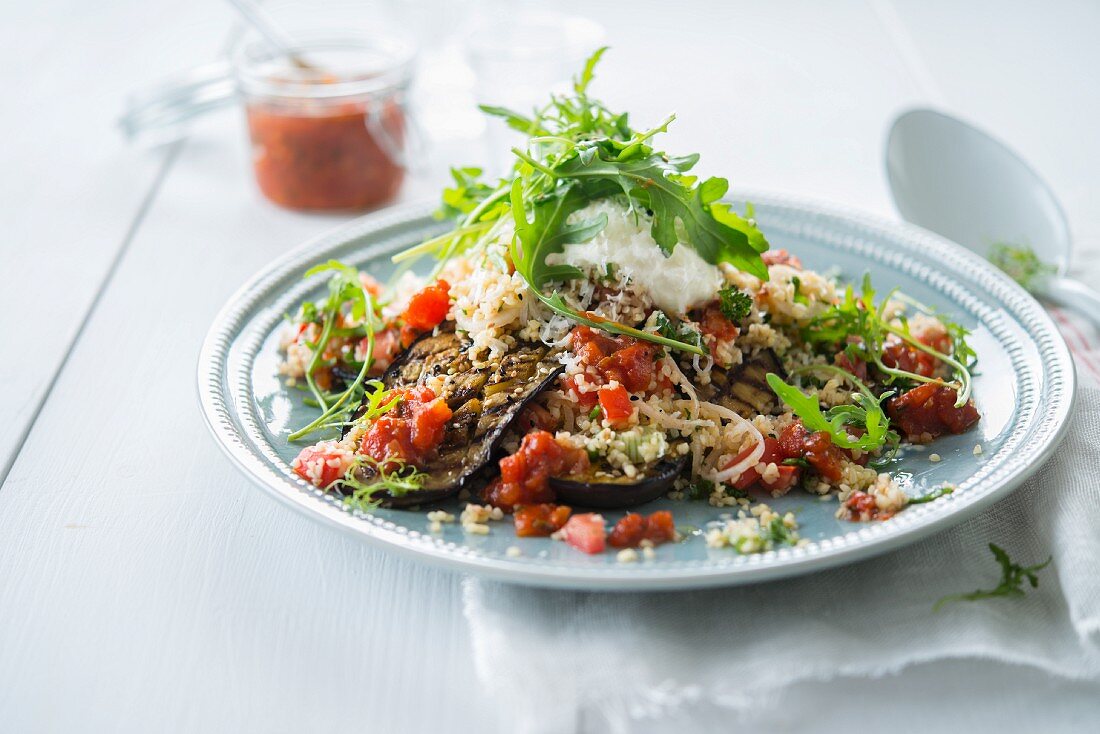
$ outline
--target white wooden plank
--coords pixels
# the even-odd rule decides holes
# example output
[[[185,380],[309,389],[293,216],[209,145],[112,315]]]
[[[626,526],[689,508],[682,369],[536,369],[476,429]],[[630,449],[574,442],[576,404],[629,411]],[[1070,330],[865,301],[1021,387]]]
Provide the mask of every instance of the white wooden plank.
[[[226,32],[227,11],[215,0],[166,6],[137,2],[82,3],[77,0],[50,0],[6,5],[0,31],[0,84],[5,90],[4,165],[0,167],[0,201],[4,201],[4,235],[0,240],[0,333],[5,335],[0,369],[0,477],[1,481],[55,374],[159,173],[166,165],[166,151],[128,150],[113,127],[126,93],[164,73],[213,58]],[[161,33],[143,32],[159,26]]]
[[[81,338],[0,494],[0,579],[0,648],[7,663],[0,667],[0,711],[15,711],[18,729],[78,730],[352,730],[370,723],[390,732],[444,724],[452,714],[474,722],[480,714],[454,681],[470,677],[455,576],[415,566],[328,531],[269,501],[228,465],[206,433],[195,402],[194,359],[212,316],[238,284],[271,257],[334,223],[333,218],[296,216],[261,203],[253,189],[236,117],[184,151]],[[60,461],[43,457],[62,433],[68,438]],[[66,706],[56,706],[57,691],[65,691]]]

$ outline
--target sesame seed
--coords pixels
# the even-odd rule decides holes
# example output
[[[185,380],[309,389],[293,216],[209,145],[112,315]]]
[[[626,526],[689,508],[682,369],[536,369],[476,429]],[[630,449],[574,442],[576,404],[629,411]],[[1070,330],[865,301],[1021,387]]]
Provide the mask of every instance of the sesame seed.
[[[517,546],[511,546],[506,549],[506,557],[518,557],[522,556],[522,550]]]
[[[934,463],[941,461],[942,457],[938,454],[937,453],[933,453],[929,455],[929,460]]]
[[[981,444],[979,443],[980,444],[976,444],[973,450],[973,454],[976,456],[981,455],[983,452],[983,448]]]

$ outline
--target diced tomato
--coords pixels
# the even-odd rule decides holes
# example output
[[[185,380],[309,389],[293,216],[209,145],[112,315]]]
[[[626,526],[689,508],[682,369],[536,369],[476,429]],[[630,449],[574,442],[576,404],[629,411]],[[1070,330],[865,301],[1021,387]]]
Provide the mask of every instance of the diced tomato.
[[[799,419],[786,427],[779,437],[780,449],[785,458],[803,458],[822,476],[832,481],[837,481],[841,478],[843,463],[846,456],[844,451],[833,444],[828,434],[824,432],[809,433]]]
[[[392,327],[380,331],[375,334],[375,342],[373,354],[373,361],[370,372],[374,374],[381,374],[392,362],[402,347],[398,329]],[[368,340],[365,336],[356,346],[355,359],[360,362],[365,360]]]
[[[801,260],[797,256],[790,254],[786,249],[780,249],[776,250],[768,250],[761,254],[762,261],[768,266],[781,264],[800,269],[803,267]]]
[[[846,352],[840,351],[834,358],[834,364],[838,367],[845,370],[865,382],[868,378],[868,368],[866,363],[862,360],[858,358],[852,358]]]
[[[855,520],[869,520],[873,518],[877,511],[877,506],[874,498],[869,494],[860,490],[856,490],[850,494],[844,504],[844,507],[848,515],[848,519]]]
[[[401,461],[415,466],[421,464],[431,456],[443,439],[447,424],[452,417],[452,412],[443,398],[437,398],[430,388],[420,386],[399,391],[400,403],[372,423],[361,439],[360,451],[380,462],[392,461],[392,465],[383,465],[387,469],[392,469]]]
[[[603,417],[614,427],[623,427],[628,424],[634,410],[629,394],[623,386],[619,385],[614,387],[606,386],[599,390],[598,398]]]
[[[732,484],[737,489],[744,490],[756,485],[764,487],[774,495],[783,494],[796,484],[801,476],[801,470],[797,467],[780,465],[786,458],[793,458],[786,455],[777,439],[770,437],[764,437],[764,450],[758,462],[765,464],[777,464],[779,475],[776,479],[769,481],[763,479],[755,466],[747,468]],[[751,445],[737,454],[727,463],[727,467],[732,466],[746,459],[755,447]]]
[[[529,537],[548,536],[560,529],[565,525],[572,511],[568,506],[545,503],[544,504],[526,505],[515,508],[514,522],[516,535],[520,537]]]
[[[647,391],[652,383],[656,370],[656,353],[659,347],[646,343],[637,343],[621,348],[599,362],[597,368],[608,382],[616,380],[629,391],[635,393]]]
[[[889,416],[904,433],[909,441],[916,443],[926,443],[946,433],[962,434],[981,419],[972,399],[959,408],[954,407],[958,397],[956,389],[939,383],[924,383],[887,402],[886,409]]]
[[[655,545],[676,539],[676,533],[672,515],[669,511],[657,511],[646,517],[636,513],[628,513],[616,523],[610,534],[608,541],[611,546],[619,548],[636,547],[645,539]]]
[[[778,496],[784,494],[797,484],[801,477],[801,471],[799,467],[781,465],[776,467],[779,474],[777,478],[773,480],[761,480],[762,485],[768,489],[773,495]]]
[[[598,402],[598,390],[591,390],[581,393],[573,376],[566,376],[561,379],[563,390],[572,393],[577,400],[580,407],[587,411],[596,406]]]
[[[884,346],[882,354],[882,361],[887,367],[902,370],[927,377],[934,376],[936,369],[940,363],[938,359],[927,353],[896,337],[891,335]]]
[[[577,326],[571,334],[571,347],[583,366],[594,366],[603,385],[615,380],[632,393],[648,392],[654,384],[659,347],[630,337],[611,337],[597,330],[584,326]]]
[[[425,330],[434,328],[445,319],[450,304],[449,295],[450,286],[446,280],[439,280],[434,284],[427,286],[412,296],[408,305],[402,316],[403,321],[414,328]]]
[[[778,463],[785,458],[780,452],[778,440],[767,436],[764,440],[764,450],[757,463]],[[744,490],[755,484],[761,478],[759,473],[753,465],[746,470],[731,484],[737,489]],[[746,459],[757,446],[751,443],[729,460],[724,468],[728,468],[737,464]]]
[[[676,530],[671,512],[667,511],[657,511],[650,514],[646,519],[646,526],[644,535],[644,539],[652,542],[656,545],[665,542],[674,540],[676,537]]]
[[[548,431],[536,430],[525,435],[518,450],[513,454],[500,460],[500,481],[489,485],[483,493],[485,501],[506,511],[512,511],[516,506],[552,503],[555,497],[553,491],[549,486],[549,479],[553,476],[584,473],[588,467],[588,456],[583,450],[558,442]]]
[[[517,417],[517,425],[525,432],[533,430],[542,430],[549,431],[556,427],[556,421],[547,409],[542,406],[535,403],[531,403],[523,409]]]
[[[434,328],[445,319],[450,306],[449,291],[450,287],[448,282],[441,279],[417,292],[411,298],[407,308],[400,316],[403,323],[400,333],[402,344],[407,347],[419,334]]]
[[[715,302],[707,306],[697,320],[703,333],[722,341],[733,341],[740,332],[738,326],[728,319],[722,312],[719,304]]]
[[[606,532],[603,516],[593,513],[586,513],[572,516],[561,529],[560,536],[565,542],[583,552],[590,554],[602,553],[606,546]]]
[[[886,366],[911,372],[927,377],[933,377],[941,364],[941,360],[892,334],[888,337],[883,349],[882,360]],[[915,340],[944,354],[948,354],[952,347],[951,338],[940,322],[932,320],[927,320],[911,328],[910,334]]]
[[[300,477],[321,488],[326,488],[343,477],[354,461],[354,455],[349,451],[341,447],[334,441],[324,441],[315,445],[304,448],[292,462],[291,467]]]
[[[619,520],[613,528],[607,542],[613,547],[619,548],[636,547],[644,536],[646,528],[646,520],[639,513],[628,513]]]

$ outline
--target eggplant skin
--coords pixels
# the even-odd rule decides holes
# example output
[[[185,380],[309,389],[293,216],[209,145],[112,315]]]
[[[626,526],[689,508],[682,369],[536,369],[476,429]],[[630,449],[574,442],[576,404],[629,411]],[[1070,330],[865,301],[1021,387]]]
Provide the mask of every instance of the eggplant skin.
[[[454,331],[454,322],[448,322],[420,337],[393,362],[381,378],[386,389],[411,387],[432,376],[445,375],[449,377],[443,396],[453,413],[435,458],[418,468],[428,476],[421,490],[394,498],[381,491],[372,498],[382,500],[383,506],[397,508],[436,502],[455,494],[470,484],[494,457],[508,429],[525,406],[557,381],[564,369],[550,348],[538,343],[523,343],[489,366],[475,368],[467,354],[468,341]],[[369,482],[371,477],[364,473],[360,481]],[[362,405],[355,415],[361,415]]]
[[[556,495],[558,502],[576,507],[600,509],[619,509],[633,507],[655,500],[671,491],[676,478],[682,474],[689,460],[686,454],[673,460],[661,460],[649,469],[646,476],[639,479],[622,478],[617,480],[606,480],[595,482],[588,482],[572,478],[550,478],[550,485]]]
[[[736,412],[743,417],[750,419],[759,414],[768,415],[774,414],[782,408],[782,403],[771,389],[766,380],[767,372],[773,372],[785,379],[786,374],[778,357],[772,350],[768,349],[760,352],[751,359],[727,370],[716,367],[712,369],[711,376],[712,381],[706,388],[699,391],[699,398],[709,401],[715,402]]]

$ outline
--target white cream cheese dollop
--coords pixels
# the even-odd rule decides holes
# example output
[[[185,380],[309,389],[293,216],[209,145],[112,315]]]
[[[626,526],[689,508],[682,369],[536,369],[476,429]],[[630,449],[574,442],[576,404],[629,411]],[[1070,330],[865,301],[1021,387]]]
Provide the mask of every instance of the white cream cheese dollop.
[[[671,256],[667,257],[653,238],[650,231],[652,220],[646,214],[631,212],[627,207],[612,200],[598,200],[570,216],[570,222],[592,219],[602,213],[607,215],[607,226],[587,242],[565,245],[563,253],[546,258],[549,264],[567,263],[589,274],[604,275],[609,263],[614,265],[616,275],[628,276],[636,286],[647,293],[655,305],[670,315],[683,315],[692,307],[714,299],[724,281],[721,271],[701,258],[693,248],[680,242],[674,249]]]

